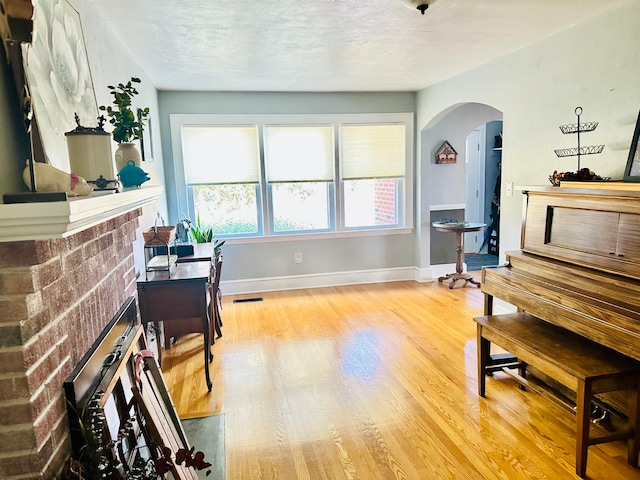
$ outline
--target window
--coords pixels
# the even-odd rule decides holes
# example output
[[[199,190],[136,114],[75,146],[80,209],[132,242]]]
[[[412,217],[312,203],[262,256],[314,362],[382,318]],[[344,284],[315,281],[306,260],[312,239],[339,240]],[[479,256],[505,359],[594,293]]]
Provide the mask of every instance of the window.
[[[264,154],[266,170],[266,181],[270,189],[269,197],[273,221],[273,233],[328,230],[330,226],[330,195],[332,191],[330,187],[334,178],[334,166],[333,125],[302,125],[276,126],[264,125]]]
[[[341,159],[344,196],[344,224],[346,228],[359,227],[397,226],[399,222],[399,195],[403,187],[402,180],[405,176],[406,165],[405,124],[362,124],[362,125],[341,125]]]
[[[351,231],[400,229],[412,227],[412,183],[413,114],[341,115],[181,115],[170,115],[179,214],[212,225],[217,236],[264,237],[292,234],[334,233],[344,235]]]

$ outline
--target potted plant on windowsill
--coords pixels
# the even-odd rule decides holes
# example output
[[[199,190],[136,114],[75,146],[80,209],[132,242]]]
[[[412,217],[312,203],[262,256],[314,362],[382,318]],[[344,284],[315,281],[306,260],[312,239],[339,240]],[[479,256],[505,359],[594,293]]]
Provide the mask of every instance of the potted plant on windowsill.
[[[132,104],[133,97],[139,93],[134,84],[142,83],[138,77],[132,77],[127,83],[121,83],[107,86],[113,96],[113,103],[116,107],[108,106],[100,106],[99,109],[106,112],[110,122],[114,127],[112,134],[114,140],[119,144],[114,156],[118,173],[127,165],[134,165],[140,168],[141,160],[140,153],[133,142],[142,138],[144,127],[144,122],[149,116],[149,107],[133,109]]]

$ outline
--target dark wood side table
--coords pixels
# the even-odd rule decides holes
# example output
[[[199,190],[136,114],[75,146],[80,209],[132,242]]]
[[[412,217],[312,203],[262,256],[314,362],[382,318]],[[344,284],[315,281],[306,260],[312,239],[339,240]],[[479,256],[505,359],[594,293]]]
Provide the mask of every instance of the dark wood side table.
[[[482,285],[478,282],[469,274],[463,273],[464,253],[464,233],[485,230],[488,224],[481,223],[459,222],[460,223],[433,222],[432,225],[438,232],[448,232],[456,234],[456,272],[438,278],[439,283],[450,279],[449,289],[453,289],[455,283],[461,280],[464,281],[464,287],[467,283],[471,283],[479,287]]]
[[[145,328],[149,322],[153,322],[154,326],[159,330],[159,322],[175,322],[182,321],[186,324],[191,320],[198,319],[197,329],[191,330],[195,333],[203,333],[204,339],[203,347],[207,388],[211,392],[212,384],[210,377],[209,364],[212,358],[211,351],[211,330],[207,304],[207,297],[210,268],[210,262],[188,262],[175,264],[170,271],[163,271],[149,272],[146,279],[139,278],[137,284],[141,320]],[[158,348],[160,366],[162,362],[162,348]]]

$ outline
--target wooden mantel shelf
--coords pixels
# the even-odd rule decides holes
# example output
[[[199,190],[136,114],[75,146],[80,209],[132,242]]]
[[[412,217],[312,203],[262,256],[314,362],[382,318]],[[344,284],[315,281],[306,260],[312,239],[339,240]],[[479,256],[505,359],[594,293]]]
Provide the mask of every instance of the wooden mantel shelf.
[[[93,192],[89,197],[77,197],[64,202],[21,203],[17,204],[0,204],[0,242],[6,242],[32,240],[42,240],[66,237],[157,200],[163,192],[163,186],[150,186],[149,187],[137,188],[118,193],[103,193]]]

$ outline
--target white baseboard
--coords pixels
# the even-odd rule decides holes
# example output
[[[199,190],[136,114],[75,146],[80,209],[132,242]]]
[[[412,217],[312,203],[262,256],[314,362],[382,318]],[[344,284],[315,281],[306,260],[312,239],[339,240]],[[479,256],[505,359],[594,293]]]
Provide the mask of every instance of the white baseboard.
[[[229,295],[300,289],[307,288],[317,288],[344,285],[349,285],[413,280],[420,283],[431,282],[439,277],[455,271],[455,263],[449,264],[432,265],[428,268],[404,267],[371,270],[340,272],[279,277],[262,278],[222,281],[220,287],[224,294]],[[463,264],[463,271],[466,271],[466,264]]]
[[[225,295],[229,295],[311,288],[317,288],[333,286],[413,280],[420,281],[432,281],[431,277],[425,280],[420,279],[421,272],[414,267],[401,267],[387,269],[356,271],[291,276],[225,281],[221,281],[220,289]],[[423,269],[429,274],[429,269]]]
[[[436,278],[444,276],[447,274],[452,273],[456,271],[456,263],[446,264],[432,265],[431,267],[433,278]],[[463,263],[463,272],[467,272],[467,267],[466,263]]]
[[[414,280],[421,283],[429,282],[433,282],[434,278],[432,267],[422,269],[416,268],[415,271],[415,275]]]

